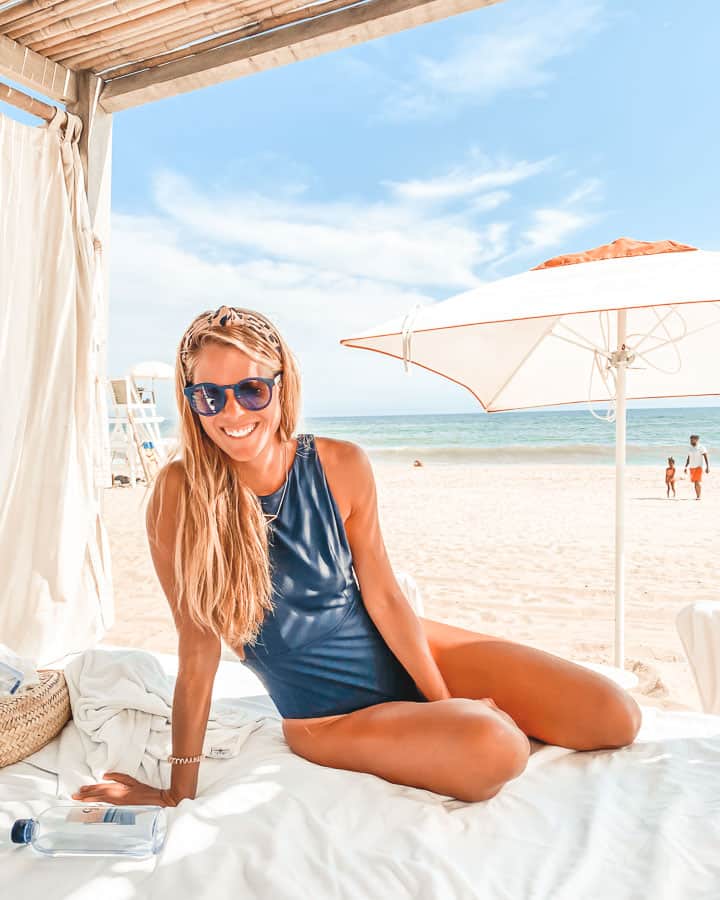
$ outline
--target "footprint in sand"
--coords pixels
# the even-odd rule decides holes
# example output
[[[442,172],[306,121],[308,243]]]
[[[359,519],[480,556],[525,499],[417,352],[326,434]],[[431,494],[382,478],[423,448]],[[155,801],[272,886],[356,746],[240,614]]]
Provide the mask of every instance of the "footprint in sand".
[[[637,689],[642,695],[658,698],[667,697],[669,692],[660,675],[656,668],[642,661],[636,660],[628,660],[630,666],[630,670],[638,677],[639,681]]]

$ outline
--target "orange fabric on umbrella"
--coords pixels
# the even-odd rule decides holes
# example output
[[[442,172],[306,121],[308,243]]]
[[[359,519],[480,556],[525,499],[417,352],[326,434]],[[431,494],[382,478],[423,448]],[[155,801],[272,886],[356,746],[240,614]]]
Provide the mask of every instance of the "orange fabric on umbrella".
[[[549,259],[535,267],[531,271],[592,261],[617,258],[650,255],[659,253],[678,252],[697,250],[698,248],[668,240],[653,242],[638,241],[623,237],[615,240],[608,244],[602,245],[593,249],[573,254],[562,255]]]

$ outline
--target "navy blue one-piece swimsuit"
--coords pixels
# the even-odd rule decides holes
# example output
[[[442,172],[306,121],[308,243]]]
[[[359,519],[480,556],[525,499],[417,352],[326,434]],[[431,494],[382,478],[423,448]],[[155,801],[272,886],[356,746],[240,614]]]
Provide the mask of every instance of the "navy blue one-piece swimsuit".
[[[329,487],[311,434],[297,435],[297,451],[287,478],[286,492],[278,518],[269,524],[269,545],[274,611],[266,614],[256,643],[245,647],[245,663],[258,675],[284,719],[341,714],[390,700],[425,700],[415,683],[383,639],[364,606],[352,564],[352,556],[342,519]],[[273,493],[259,497],[264,513],[274,516],[283,493],[283,486]]]

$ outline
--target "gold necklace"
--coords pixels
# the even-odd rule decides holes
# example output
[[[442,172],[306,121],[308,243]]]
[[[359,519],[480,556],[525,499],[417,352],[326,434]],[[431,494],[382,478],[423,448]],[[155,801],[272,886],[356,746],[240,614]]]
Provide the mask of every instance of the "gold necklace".
[[[268,524],[276,519],[280,512],[286,491],[289,478],[289,474],[287,471],[287,445],[284,443],[283,449],[284,453],[283,458],[284,462],[285,482],[284,480],[283,490],[278,507],[274,515],[270,516],[268,514],[264,513],[266,520],[266,524]]]

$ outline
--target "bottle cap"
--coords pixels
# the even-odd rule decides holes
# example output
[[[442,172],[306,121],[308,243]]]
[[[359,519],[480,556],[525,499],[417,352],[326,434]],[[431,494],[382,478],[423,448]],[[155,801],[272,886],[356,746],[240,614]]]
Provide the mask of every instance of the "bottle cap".
[[[27,819],[19,819],[14,822],[11,829],[11,841],[15,843],[24,844],[29,843],[32,835],[32,827],[35,820],[31,818]]]

